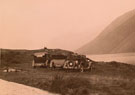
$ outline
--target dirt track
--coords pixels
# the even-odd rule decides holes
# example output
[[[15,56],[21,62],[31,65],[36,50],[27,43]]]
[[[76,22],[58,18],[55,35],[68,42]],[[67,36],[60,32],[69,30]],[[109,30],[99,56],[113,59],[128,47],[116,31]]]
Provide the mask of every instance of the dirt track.
[[[55,95],[57,94],[52,94],[46,91],[41,90],[36,88],[31,87],[20,84],[15,83],[11,82],[10,82],[3,80],[0,79],[0,95]]]

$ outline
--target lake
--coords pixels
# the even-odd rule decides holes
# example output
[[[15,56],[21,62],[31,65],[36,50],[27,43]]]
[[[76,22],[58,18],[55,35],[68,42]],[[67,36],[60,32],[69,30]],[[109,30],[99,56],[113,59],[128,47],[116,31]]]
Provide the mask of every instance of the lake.
[[[103,61],[107,62],[112,61],[116,61],[130,64],[134,64],[135,66],[135,53],[121,53],[117,54],[109,54],[95,55],[87,55],[87,57],[95,61]]]

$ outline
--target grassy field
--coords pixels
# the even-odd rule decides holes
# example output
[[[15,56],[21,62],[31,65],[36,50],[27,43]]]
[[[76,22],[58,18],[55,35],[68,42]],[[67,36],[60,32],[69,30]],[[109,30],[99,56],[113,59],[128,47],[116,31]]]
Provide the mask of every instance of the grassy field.
[[[135,95],[135,67],[134,65],[119,63],[114,61],[110,62],[99,62],[95,63],[91,72],[87,71],[83,73],[81,73],[77,71],[54,70],[43,68],[38,68],[34,69],[31,67],[32,55],[33,52],[29,52],[25,51],[26,52],[15,51],[9,52],[5,51],[5,55],[4,55],[6,59],[3,59],[3,65],[0,66],[0,78],[6,80],[15,82],[19,83],[38,88],[49,91],[55,93],[59,93],[63,95]],[[4,73],[3,70],[6,67],[10,67],[14,68],[15,67],[23,70],[20,72],[16,72]]]

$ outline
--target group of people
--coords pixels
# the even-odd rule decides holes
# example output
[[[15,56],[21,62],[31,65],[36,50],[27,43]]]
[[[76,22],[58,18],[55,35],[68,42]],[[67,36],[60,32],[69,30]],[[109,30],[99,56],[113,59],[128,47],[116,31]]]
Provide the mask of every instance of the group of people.
[[[77,56],[73,56],[67,57],[67,58],[63,67],[63,68],[72,69],[80,69],[82,72],[87,69],[91,70],[92,68],[93,61],[88,58],[85,57],[87,56],[83,56],[79,55]]]

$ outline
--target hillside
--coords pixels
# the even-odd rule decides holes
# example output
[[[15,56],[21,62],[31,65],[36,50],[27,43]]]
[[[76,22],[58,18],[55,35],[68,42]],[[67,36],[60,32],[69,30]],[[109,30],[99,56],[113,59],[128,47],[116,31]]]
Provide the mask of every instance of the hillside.
[[[60,53],[60,52],[65,54],[68,53],[72,53],[72,52],[59,49],[50,49],[30,50],[8,50],[2,49],[2,63],[0,66],[0,79],[3,79],[8,81],[26,85],[29,86],[34,87],[47,91],[55,93],[58,93],[62,95],[113,95],[134,95],[135,91],[135,66],[130,64],[126,64],[118,62],[113,61],[111,62],[94,62],[93,66],[91,71],[87,71],[82,73],[76,70],[65,70],[59,69],[39,68],[32,68],[31,64],[33,57],[32,58],[33,53],[41,51],[46,51],[54,53]],[[7,72],[9,73],[3,72],[6,68],[6,66],[10,67],[11,68],[16,68],[22,71],[14,72]]]
[[[135,44],[134,46],[135,42],[135,10],[133,10],[119,17],[115,20],[107,27],[103,30],[99,36],[98,36],[92,41],[82,47],[77,50],[78,53],[87,54],[105,54],[116,53],[120,53],[135,52]]]
[[[54,53],[56,54],[60,54],[67,55],[71,53],[73,53],[73,52],[65,50],[59,49],[46,49],[48,48],[44,49],[30,50],[17,50],[5,49],[1,49],[1,55],[0,60],[2,64],[0,66],[4,67],[5,66],[17,67],[26,68],[31,66],[31,63],[33,59],[33,54],[37,52],[45,52],[43,51],[48,52],[54,54]]]

